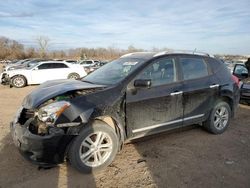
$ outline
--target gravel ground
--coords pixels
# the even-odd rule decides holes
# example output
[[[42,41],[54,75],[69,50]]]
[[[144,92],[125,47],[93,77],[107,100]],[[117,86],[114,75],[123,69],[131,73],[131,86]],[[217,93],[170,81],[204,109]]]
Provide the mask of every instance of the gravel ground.
[[[130,144],[126,144],[113,163],[104,170],[94,174],[88,175],[81,174],[76,171],[66,163],[60,165],[54,168],[46,170],[42,169],[38,170],[37,166],[33,165],[27,161],[19,154],[12,141],[9,129],[9,123],[12,119],[24,96],[37,87],[31,86],[20,89],[12,88],[5,86],[0,86],[0,166],[1,170],[0,177],[0,188],[11,187],[91,187],[196,187],[250,187],[250,106],[240,105],[236,117],[232,120],[231,125],[227,131],[221,135],[213,135],[208,133],[199,127],[193,126],[186,130],[180,130],[170,133],[166,133],[150,137]]]

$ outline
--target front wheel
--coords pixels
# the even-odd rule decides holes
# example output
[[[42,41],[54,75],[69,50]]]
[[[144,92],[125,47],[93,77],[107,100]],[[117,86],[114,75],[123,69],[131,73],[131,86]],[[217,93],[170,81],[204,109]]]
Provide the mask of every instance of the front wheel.
[[[109,126],[105,123],[100,121],[96,121],[91,125],[85,127],[75,139],[71,145],[69,149],[68,156],[69,160],[73,167],[80,171],[80,172],[87,173],[101,169],[109,165],[114,159],[118,151],[118,139],[116,134],[114,130]]]
[[[14,76],[11,80],[11,84],[15,87],[17,88],[21,88],[25,86],[26,86],[27,82],[25,78],[22,76]]]
[[[224,132],[227,128],[229,126],[231,115],[231,109],[228,103],[224,102],[225,101],[221,101],[217,103],[213,109],[208,119],[204,123],[204,127],[210,132],[214,134],[220,134]]]

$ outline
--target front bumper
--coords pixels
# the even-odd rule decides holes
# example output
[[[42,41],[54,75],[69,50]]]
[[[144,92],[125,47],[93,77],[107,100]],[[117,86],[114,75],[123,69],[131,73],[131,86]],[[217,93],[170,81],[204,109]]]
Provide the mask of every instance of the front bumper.
[[[6,72],[2,72],[0,75],[0,82],[1,84],[5,84],[6,85],[10,83],[10,80],[7,73]]]
[[[63,130],[58,128],[51,128],[48,135],[43,136],[34,134],[29,130],[30,121],[29,120],[23,125],[17,123],[11,122],[10,127],[12,136],[15,144],[18,148],[21,154],[27,159],[31,161],[35,164],[42,166],[52,166],[63,162],[65,157],[66,149],[68,145],[74,136],[72,135],[65,135]]]

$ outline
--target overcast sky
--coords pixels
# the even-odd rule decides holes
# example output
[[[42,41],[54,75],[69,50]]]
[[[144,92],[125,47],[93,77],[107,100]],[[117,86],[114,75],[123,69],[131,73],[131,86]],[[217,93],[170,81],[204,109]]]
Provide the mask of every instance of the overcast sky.
[[[149,49],[153,47],[160,48],[166,47],[168,48],[192,50],[196,48],[199,50],[214,53],[250,54],[250,0],[240,0],[236,1],[222,0],[208,0],[204,1],[186,0],[178,0],[174,1],[166,0],[125,0],[121,1],[117,0],[71,0],[10,0],[0,0],[0,35],[14,39],[26,45],[34,45],[35,38],[39,35],[43,35],[48,36],[51,40],[51,49],[63,49],[79,47],[106,47],[111,46],[119,48],[126,48],[130,45],[140,48]]]

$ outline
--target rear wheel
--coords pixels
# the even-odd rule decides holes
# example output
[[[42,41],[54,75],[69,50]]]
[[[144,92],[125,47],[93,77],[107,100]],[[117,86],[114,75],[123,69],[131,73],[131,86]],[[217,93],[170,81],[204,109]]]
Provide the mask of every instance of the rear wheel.
[[[71,73],[68,75],[68,79],[75,79],[75,80],[80,78],[79,74],[75,73]]]
[[[111,127],[104,123],[100,121],[95,121],[92,126],[85,127],[81,132],[75,139],[71,145],[69,149],[68,157],[71,164],[75,168],[81,172],[85,173],[89,173],[93,171],[101,169],[109,165],[114,159],[118,151],[118,140],[117,136],[115,132]]]
[[[204,123],[204,127],[210,132],[214,134],[220,134],[224,132],[227,128],[229,126],[231,115],[231,109],[228,103],[227,103],[223,101],[219,101],[215,106],[212,111],[208,119]]]
[[[14,87],[19,88],[21,88],[25,86],[26,86],[27,82],[24,76],[15,76],[11,79],[11,83]]]

